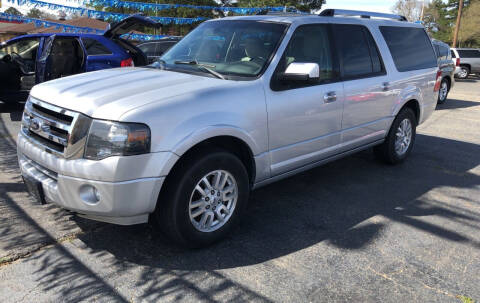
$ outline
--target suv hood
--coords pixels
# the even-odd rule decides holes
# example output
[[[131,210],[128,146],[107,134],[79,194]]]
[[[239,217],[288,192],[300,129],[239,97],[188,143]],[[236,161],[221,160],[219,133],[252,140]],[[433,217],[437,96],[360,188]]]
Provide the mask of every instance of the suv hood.
[[[122,115],[131,110],[153,102],[161,102],[183,94],[191,94],[197,91],[215,87],[216,88],[227,86],[232,82],[213,78],[150,68],[117,68],[81,74],[50,81],[34,86],[31,92],[31,96],[42,101],[85,114],[91,117],[110,120],[121,120]]]

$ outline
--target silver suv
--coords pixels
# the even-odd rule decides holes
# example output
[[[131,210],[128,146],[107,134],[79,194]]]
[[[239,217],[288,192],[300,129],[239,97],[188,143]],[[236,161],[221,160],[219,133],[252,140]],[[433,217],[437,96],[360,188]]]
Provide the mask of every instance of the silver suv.
[[[246,210],[250,190],[373,146],[377,156],[391,164],[402,162],[410,153],[414,145],[416,126],[428,118],[436,106],[441,77],[432,45],[424,29],[400,16],[361,12],[328,10],[319,15],[266,15],[224,18],[204,22],[161,57],[159,61],[148,67],[111,69],[62,78],[35,86],[26,104],[18,140],[18,156],[22,174],[28,189],[41,203],[50,202],[91,219],[125,225],[148,222],[149,218],[158,221],[165,233],[178,243],[188,246],[207,245],[225,236],[238,221]]]
[[[451,51],[452,58],[459,59],[459,64],[460,68],[456,75],[459,79],[467,79],[470,73],[480,73],[480,49],[462,48],[452,48]]]

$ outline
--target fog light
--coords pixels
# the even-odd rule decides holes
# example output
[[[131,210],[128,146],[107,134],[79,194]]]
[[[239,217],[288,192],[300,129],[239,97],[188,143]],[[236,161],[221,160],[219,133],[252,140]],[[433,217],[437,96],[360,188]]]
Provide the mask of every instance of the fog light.
[[[89,185],[84,185],[80,187],[79,191],[79,195],[80,197],[85,203],[90,204],[97,204],[100,200],[101,196],[97,189],[93,186]]]

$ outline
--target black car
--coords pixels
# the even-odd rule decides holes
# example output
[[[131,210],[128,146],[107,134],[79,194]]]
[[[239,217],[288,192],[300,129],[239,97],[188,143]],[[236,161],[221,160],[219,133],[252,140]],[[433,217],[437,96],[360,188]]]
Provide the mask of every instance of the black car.
[[[182,37],[169,37],[158,40],[154,40],[141,43],[136,46],[147,56],[148,62],[150,64],[156,61],[160,57],[169,49],[179,41],[180,41]]]

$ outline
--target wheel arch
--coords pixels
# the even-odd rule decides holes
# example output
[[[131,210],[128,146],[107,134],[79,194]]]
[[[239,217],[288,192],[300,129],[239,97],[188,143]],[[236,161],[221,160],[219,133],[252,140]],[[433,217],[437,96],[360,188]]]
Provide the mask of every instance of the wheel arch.
[[[396,116],[405,108],[409,108],[414,112],[416,119],[417,125],[418,125],[421,119],[421,109],[419,101],[415,98],[411,98],[400,106],[397,109],[394,113],[394,116]]]

